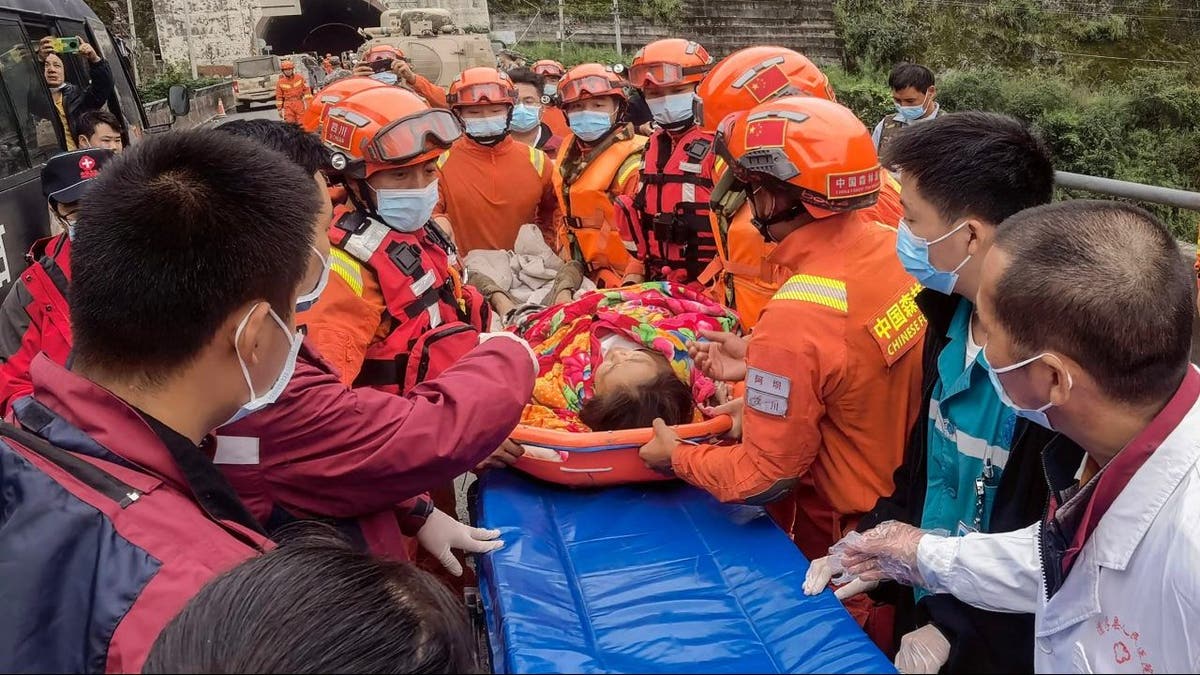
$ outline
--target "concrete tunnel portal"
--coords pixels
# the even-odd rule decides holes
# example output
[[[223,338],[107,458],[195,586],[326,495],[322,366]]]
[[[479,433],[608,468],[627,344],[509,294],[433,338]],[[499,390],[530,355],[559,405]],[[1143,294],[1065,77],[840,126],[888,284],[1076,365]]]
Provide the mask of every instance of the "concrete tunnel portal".
[[[355,29],[378,26],[384,5],[379,0],[300,0],[301,14],[293,16],[265,17],[259,21],[256,33],[271,49],[272,53],[281,55],[304,52],[339,54],[343,51],[356,50],[364,41]]]

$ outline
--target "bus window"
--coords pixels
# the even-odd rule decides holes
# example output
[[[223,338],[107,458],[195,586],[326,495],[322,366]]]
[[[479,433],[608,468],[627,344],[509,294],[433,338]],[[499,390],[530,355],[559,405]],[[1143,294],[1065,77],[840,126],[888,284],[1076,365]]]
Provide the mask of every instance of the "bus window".
[[[0,159],[4,176],[43,162],[61,150],[59,132],[52,113],[53,104],[41,73],[41,67],[18,24],[5,21],[0,23],[0,70],[8,97],[3,97],[4,110],[0,110],[0,150],[5,156]],[[20,159],[13,158],[17,153],[15,148],[20,148]]]
[[[30,159],[26,151],[17,117],[8,96],[0,92],[0,178],[6,178],[31,167]],[[17,74],[23,67],[28,69],[30,61],[29,53],[18,25],[7,23],[0,23],[0,72],[6,82],[11,78],[19,82],[22,78]],[[20,89],[13,89],[13,94]]]
[[[132,72],[126,67],[128,63],[120,51],[121,47],[115,43],[102,24],[90,23],[95,40],[93,44],[103,58],[108,61],[115,81],[115,90],[107,108],[124,121],[127,129],[125,140],[127,144],[135,137],[139,137],[147,124],[142,115],[140,103],[133,89]]]

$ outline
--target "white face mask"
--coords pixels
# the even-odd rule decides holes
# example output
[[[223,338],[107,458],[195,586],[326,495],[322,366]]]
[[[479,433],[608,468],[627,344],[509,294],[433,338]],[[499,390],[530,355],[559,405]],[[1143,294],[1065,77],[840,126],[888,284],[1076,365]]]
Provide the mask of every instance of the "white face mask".
[[[1051,431],[1055,431],[1045,412],[1055,405],[1051,401],[1036,409],[1030,409],[1022,408],[1015,404],[1008,394],[1000,380],[998,375],[1011,372],[1027,366],[1048,355],[1045,352],[1009,366],[994,369],[987,358],[986,345],[982,352],[983,360],[993,386],[1002,403],[1013,410],[1018,416],[1029,420]],[[1073,387],[1073,379],[1068,371],[1067,376],[1068,391]]]
[[[314,288],[310,291],[299,296],[296,303],[296,311],[301,312],[305,311],[311,307],[319,298],[326,286],[328,281],[331,268],[331,255],[322,256],[317,248],[311,247],[314,254],[322,263],[322,271],[318,280]]]
[[[274,403],[283,392],[293,375],[299,350],[303,341],[303,337],[300,333],[292,334],[273,309],[269,309],[269,315],[289,339],[290,349],[279,374],[268,391],[261,395],[257,395],[247,366],[237,346],[250,317],[257,305],[254,305],[239,324],[235,334],[235,351],[250,395],[249,399],[223,426],[231,424]]]
[[[424,188],[402,189],[372,189],[376,196],[376,211],[388,226],[400,232],[414,232],[421,229],[431,218],[438,201],[438,182],[436,179]]]
[[[686,92],[655,98],[649,98],[645,99],[655,121],[660,125],[665,127],[689,120],[693,117],[694,94]]]
[[[507,131],[508,121],[507,115],[499,115],[481,118],[463,118],[464,132],[473,139],[490,140],[504,135]]]

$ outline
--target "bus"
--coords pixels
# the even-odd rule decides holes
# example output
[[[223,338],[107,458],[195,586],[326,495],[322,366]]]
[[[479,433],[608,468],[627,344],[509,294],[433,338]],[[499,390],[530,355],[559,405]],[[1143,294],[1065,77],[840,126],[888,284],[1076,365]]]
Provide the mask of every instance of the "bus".
[[[0,264],[0,292],[6,292],[15,275],[25,268],[24,255],[34,241],[49,234],[49,215],[40,184],[40,171],[46,160],[65,147],[65,131],[56,115],[49,120],[34,117],[32,111],[53,109],[50,94],[42,78],[42,65],[35,56],[37,41],[46,36],[78,36],[93,46],[99,55],[109,63],[114,79],[114,90],[107,104],[108,110],[125,122],[125,143],[135,142],[145,133],[157,130],[149,121],[138,94],[126,45],[111,35],[95,13],[81,0],[0,0]],[[67,81],[83,87],[88,83],[88,69],[84,59],[76,54],[63,54]]]

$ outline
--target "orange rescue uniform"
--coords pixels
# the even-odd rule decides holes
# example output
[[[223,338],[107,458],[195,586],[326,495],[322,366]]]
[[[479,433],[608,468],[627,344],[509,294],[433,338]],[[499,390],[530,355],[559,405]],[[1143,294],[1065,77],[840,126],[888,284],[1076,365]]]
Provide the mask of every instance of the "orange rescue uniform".
[[[386,320],[386,303],[378,279],[347,253],[336,247],[330,247],[330,276],[319,302],[297,316],[297,324],[305,326],[308,338],[318,353],[334,366],[341,381],[351,388],[363,365],[368,347],[387,336],[392,330],[391,322]]]
[[[308,101],[313,96],[306,80],[296,72],[290,77],[281,74],[276,87],[276,106],[280,111],[283,121],[294,124],[300,124],[308,105]]]
[[[414,73],[415,79],[411,84],[401,80],[402,84],[422,97],[426,100],[430,107],[449,109],[446,90],[435,84],[420,74]]]
[[[571,131],[565,114],[561,108],[551,105],[545,105],[543,108],[542,121],[550,128],[554,135],[564,139]]]
[[[435,213],[449,218],[460,257],[475,249],[512,250],[522,224],[537,223],[546,241],[556,251],[558,247],[557,216],[558,204],[552,184],[553,164],[544,152],[508,137],[493,146],[484,146],[463,135],[437,160],[441,175],[439,182],[439,203]]]
[[[733,446],[680,444],[673,452],[673,469],[678,476],[728,502],[772,503],[769,510],[809,559],[820,557],[882,496],[893,493],[893,471],[901,462],[909,430],[920,404],[925,319],[912,300],[920,287],[903,269],[895,254],[896,232],[855,212],[815,221],[789,234],[772,253],[772,258],[792,273],[767,305],[749,341],[742,442]]]

